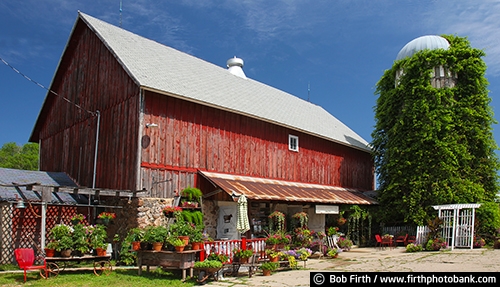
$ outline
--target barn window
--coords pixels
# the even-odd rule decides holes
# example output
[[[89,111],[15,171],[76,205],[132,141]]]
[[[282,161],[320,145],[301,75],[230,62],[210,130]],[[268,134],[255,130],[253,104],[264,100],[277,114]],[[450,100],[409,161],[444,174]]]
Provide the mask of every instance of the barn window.
[[[294,151],[298,151],[299,149],[299,141],[298,137],[293,135],[289,135],[289,150]]]

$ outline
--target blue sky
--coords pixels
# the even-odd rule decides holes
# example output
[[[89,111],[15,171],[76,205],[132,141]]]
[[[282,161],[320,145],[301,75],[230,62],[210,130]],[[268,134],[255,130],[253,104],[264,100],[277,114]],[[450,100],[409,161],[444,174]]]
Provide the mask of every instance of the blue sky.
[[[0,61],[0,146],[8,142],[16,142],[19,146],[27,143],[46,95],[48,91],[33,82],[48,88],[77,17],[78,10],[140,35],[193,55],[224,68],[229,57],[237,56],[245,61],[244,71],[248,77],[295,95],[323,107],[369,142],[374,125],[375,85],[385,71],[391,67],[400,49],[411,40],[424,35],[453,34],[468,38],[474,47],[485,51],[491,103],[495,113],[500,114],[496,107],[500,105],[500,1],[431,0],[399,1],[368,0],[364,1],[246,0],[205,1],[197,0],[139,1],[123,0],[120,16],[120,0],[77,1],[73,0],[2,0],[0,4],[0,57],[32,80],[28,80]],[[500,132],[495,124],[495,140],[500,143]]]

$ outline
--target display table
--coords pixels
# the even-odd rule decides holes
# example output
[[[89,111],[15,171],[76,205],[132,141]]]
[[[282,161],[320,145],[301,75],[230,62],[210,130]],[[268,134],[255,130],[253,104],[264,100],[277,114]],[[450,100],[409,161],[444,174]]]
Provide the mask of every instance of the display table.
[[[45,262],[55,264],[51,266],[57,267],[58,272],[64,270],[66,267],[66,263],[71,262],[75,262],[79,263],[82,262],[93,261],[95,275],[99,276],[103,274],[108,275],[112,272],[112,266],[110,260],[111,256],[109,253],[108,255],[100,256],[85,255],[81,256],[59,257],[45,257]]]
[[[190,271],[190,277],[193,277],[193,271],[194,263],[196,260],[196,254],[202,250],[188,250],[180,252],[174,251],[164,251],[142,250],[138,250],[137,254],[138,274],[141,275],[142,271],[142,266],[146,265],[146,269],[149,273],[150,266],[160,266],[166,269],[177,269],[182,270],[182,280],[184,281],[186,278],[186,270],[189,269]]]

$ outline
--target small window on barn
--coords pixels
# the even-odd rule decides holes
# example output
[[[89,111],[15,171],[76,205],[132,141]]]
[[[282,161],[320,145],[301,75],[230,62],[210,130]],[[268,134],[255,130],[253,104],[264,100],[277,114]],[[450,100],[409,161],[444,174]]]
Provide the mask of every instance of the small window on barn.
[[[299,147],[299,141],[298,137],[293,135],[289,135],[289,150],[293,151],[297,151],[298,153]]]

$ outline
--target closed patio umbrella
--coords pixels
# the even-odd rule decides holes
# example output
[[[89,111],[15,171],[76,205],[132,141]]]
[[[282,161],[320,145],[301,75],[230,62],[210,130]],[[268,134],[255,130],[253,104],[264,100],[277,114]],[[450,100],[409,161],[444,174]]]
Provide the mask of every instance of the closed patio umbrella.
[[[237,224],[236,228],[240,233],[244,233],[251,229],[250,228],[248,217],[247,208],[248,210],[247,201],[245,195],[241,194],[238,200],[237,219]]]

